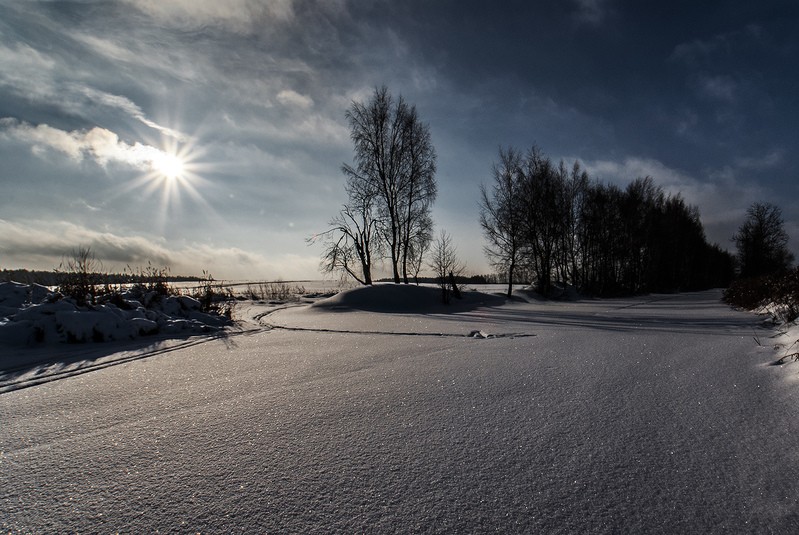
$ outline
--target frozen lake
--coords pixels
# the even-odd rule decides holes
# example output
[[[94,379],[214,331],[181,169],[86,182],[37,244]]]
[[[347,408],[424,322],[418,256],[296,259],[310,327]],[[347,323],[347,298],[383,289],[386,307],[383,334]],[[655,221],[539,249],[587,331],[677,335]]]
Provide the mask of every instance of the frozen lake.
[[[715,292],[580,302],[518,302],[478,307],[454,313],[379,313],[341,309],[241,307],[254,329],[227,338],[187,343],[168,352],[140,350],[138,358],[0,395],[0,526],[5,531],[40,532],[463,532],[662,533],[797,532],[799,528],[799,390],[794,371],[769,365],[775,354],[752,339],[769,335],[754,315],[732,311]]]

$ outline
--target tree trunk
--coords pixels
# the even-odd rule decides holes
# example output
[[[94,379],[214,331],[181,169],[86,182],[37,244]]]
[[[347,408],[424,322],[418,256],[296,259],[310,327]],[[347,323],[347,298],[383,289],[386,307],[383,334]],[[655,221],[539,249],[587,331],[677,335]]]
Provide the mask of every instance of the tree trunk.
[[[507,296],[509,299],[512,297],[513,283],[513,276],[515,268],[515,261],[511,260],[508,272],[508,287]]]

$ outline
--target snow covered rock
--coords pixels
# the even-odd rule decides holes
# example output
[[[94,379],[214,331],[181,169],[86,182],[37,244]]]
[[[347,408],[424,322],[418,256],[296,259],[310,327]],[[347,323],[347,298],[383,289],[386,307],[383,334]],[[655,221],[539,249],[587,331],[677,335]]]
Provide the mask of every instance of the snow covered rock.
[[[490,335],[486,334],[484,331],[480,330],[474,330],[469,333],[468,337],[470,338],[481,339],[485,339],[490,337]]]

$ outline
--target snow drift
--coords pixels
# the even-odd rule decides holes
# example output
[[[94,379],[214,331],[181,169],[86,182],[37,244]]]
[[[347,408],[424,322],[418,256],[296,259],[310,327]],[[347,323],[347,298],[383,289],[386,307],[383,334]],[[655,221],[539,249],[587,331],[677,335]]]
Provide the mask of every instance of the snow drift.
[[[394,312],[407,313],[440,312],[469,309],[481,306],[499,305],[505,300],[501,297],[474,291],[463,292],[460,299],[452,297],[450,304],[446,305],[442,303],[441,289],[436,287],[389,283],[369,286],[363,286],[343,291],[333,296],[314,303],[313,307],[325,309],[348,309],[390,313]]]

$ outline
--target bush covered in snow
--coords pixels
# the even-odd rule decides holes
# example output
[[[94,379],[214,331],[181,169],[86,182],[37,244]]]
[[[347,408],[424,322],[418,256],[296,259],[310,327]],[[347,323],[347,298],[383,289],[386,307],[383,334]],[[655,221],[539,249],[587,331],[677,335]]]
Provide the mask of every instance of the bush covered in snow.
[[[96,296],[89,302],[70,297],[36,284],[29,285],[12,282],[0,283],[0,343],[15,345],[29,345],[39,343],[61,342],[74,343],[125,340],[153,334],[188,334],[212,332],[232,323],[229,316],[207,311],[199,300],[185,295],[176,295],[140,285]]]

